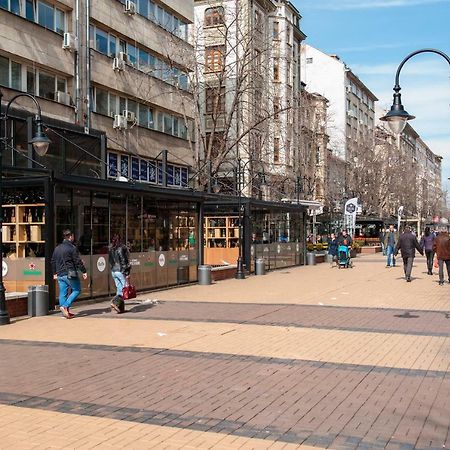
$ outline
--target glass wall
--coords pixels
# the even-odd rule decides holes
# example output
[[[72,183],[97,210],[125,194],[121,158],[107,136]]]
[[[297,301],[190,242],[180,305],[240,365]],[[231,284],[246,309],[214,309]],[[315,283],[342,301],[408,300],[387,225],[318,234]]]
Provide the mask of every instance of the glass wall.
[[[59,243],[63,228],[70,228],[75,234],[75,239],[90,276],[83,287],[83,297],[113,294],[115,288],[110,276],[108,257],[108,246],[113,234],[119,234],[128,247],[132,266],[131,279],[138,289],[148,289],[182,283],[196,280],[198,229],[197,204],[192,202],[163,201],[146,194],[126,194],[101,192],[56,186],[56,230]]]

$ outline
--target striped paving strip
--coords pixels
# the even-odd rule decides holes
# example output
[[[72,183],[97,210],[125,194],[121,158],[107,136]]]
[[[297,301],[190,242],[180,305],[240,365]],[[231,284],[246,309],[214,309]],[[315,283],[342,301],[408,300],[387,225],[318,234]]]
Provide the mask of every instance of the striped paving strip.
[[[138,347],[107,345],[85,344],[53,342],[49,341],[35,341],[13,340],[1,339],[2,345],[37,348],[50,348],[56,350],[80,350],[110,352],[127,353],[125,352],[138,353],[146,356],[157,355],[179,358],[185,358],[202,360],[203,359],[223,361],[245,362],[248,361],[266,365],[280,365],[299,366],[307,364],[313,367],[331,370],[337,369],[347,371],[387,373],[393,373],[409,377],[421,377],[425,376],[435,378],[440,378],[448,374],[448,370],[445,369],[439,370],[404,368],[385,366],[376,366],[361,364],[356,364],[338,363],[323,361],[299,359],[292,359],[272,357],[264,357],[252,355],[234,355],[226,353],[208,352],[201,352],[160,348]]]
[[[160,448],[183,449],[218,449],[222,450],[239,449],[249,449],[292,450],[296,449],[311,450],[320,448],[306,445],[293,444],[262,439],[255,439],[232,435],[171,427],[167,427],[124,420],[101,417],[79,415],[75,413],[64,413],[51,410],[43,410],[38,407],[28,408],[0,405],[0,428],[2,432],[0,447],[3,449],[62,448],[76,449],[97,447],[103,449],[143,449]]]
[[[256,325],[281,326],[330,330],[341,330],[361,332],[386,333],[427,336],[438,336],[445,337],[450,336],[450,316],[448,312],[400,310],[306,305],[284,305],[280,304],[266,305],[261,304],[229,303],[219,305],[212,302],[205,303],[187,302],[165,302],[155,305],[137,304],[128,304],[127,313],[119,315],[110,314],[109,302],[102,307],[98,305],[86,309],[81,306],[77,309],[80,317],[116,319],[151,320],[179,320],[187,322],[224,323]]]
[[[450,338],[446,337],[388,334],[313,329],[254,325],[174,321],[142,321],[130,319],[116,320],[111,319],[99,320],[88,318],[68,321],[53,317],[42,317],[16,323],[12,326],[0,328],[0,339],[105,345],[114,345],[130,347],[159,348],[205,353],[215,353],[316,361],[325,361],[335,363],[440,371],[449,369]]]

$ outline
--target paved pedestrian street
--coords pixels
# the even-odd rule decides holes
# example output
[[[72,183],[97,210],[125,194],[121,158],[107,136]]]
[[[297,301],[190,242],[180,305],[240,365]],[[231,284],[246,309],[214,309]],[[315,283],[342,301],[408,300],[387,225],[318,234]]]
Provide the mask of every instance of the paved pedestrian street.
[[[280,270],[260,277],[222,281],[207,287],[195,285],[145,294],[127,305],[128,313],[119,316],[110,312],[109,303],[78,304],[74,320],[62,319],[59,314],[18,321],[0,328],[0,449],[63,448],[86,449],[297,449],[440,449],[450,446],[450,285],[438,286],[436,275],[427,276],[424,258],[416,258],[412,284],[404,281],[401,267],[386,268],[382,255],[356,257],[354,269],[339,270],[326,264]]]

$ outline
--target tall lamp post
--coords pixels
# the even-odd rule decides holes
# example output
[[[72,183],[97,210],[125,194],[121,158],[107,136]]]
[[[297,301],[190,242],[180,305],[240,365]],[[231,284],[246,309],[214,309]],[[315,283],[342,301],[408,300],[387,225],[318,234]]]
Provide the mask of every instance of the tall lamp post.
[[[401,101],[401,93],[400,95],[401,88],[399,82],[400,72],[406,62],[415,55],[423,53],[434,53],[441,56],[450,64],[450,57],[441,51],[434,49],[422,49],[413,52],[406,56],[400,64],[396,72],[393,99],[393,103],[389,112],[384,116],[379,119],[388,122],[390,128],[394,133],[399,134],[403,131],[406,125],[407,121],[415,118],[415,116],[410,115],[404,108]]]
[[[37,100],[33,95],[25,93],[17,94],[7,103],[5,111],[2,113],[2,99],[3,95],[0,90],[0,264],[1,268],[0,275],[0,325],[5,325],[10,323],[10,318],[6,306],[6,302],[5,287],[3,281],[3,237],[2,233],[3,227],[3,152],[8,148],[7,125],[8,115],[11,104],[17,99],[21,97],[28,97],[33,101],[37,109],[37,115],[35,120],[36,128],[36,132],[29,143],[32,144],[34,149],[39,156],[45,155],[51,142],[49,138],[43,133],[42,124],[41,109]]]
[[[239,253],[237,261],[237,269],[235,277],[237,279],[245,279],[245,273],[243,267],[243,253],[242,249],[243,243],[242,236],[243,232],[242,217],[242,192],[243,188],[242,184],[243,180],[242,176],[243,172],[249,163],[255,161],[248,159],[243,165],[240,157],[237,160],[237,174],[238,208],[238,228],[239,226],[238,249]],[[265,175],[263,170],[261,186],[265,185]]]

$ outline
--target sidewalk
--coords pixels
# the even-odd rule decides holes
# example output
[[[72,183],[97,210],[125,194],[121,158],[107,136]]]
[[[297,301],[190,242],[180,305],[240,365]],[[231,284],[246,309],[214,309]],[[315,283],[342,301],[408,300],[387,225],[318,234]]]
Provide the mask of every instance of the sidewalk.
[[[411,284],[402,280],[402,267],[386,269],[381,255],[356,257],[354,269],[331,269],[328,264],[287,269],[244,280],[226,280],[210,286],[190,286],[147,294],[129,305],[126,315],[111,314],[108,303],[78,306],[76,319],[66,321],[57,315],[18,321],[0,328],[0,423],[3,433],[0,448],[201,449],[294,449],[328,448],[335,449],[435,449],[450,446],[450,376],[450,285],[438,286],[437,277],[426,276],[425,259],[417,257]]]

